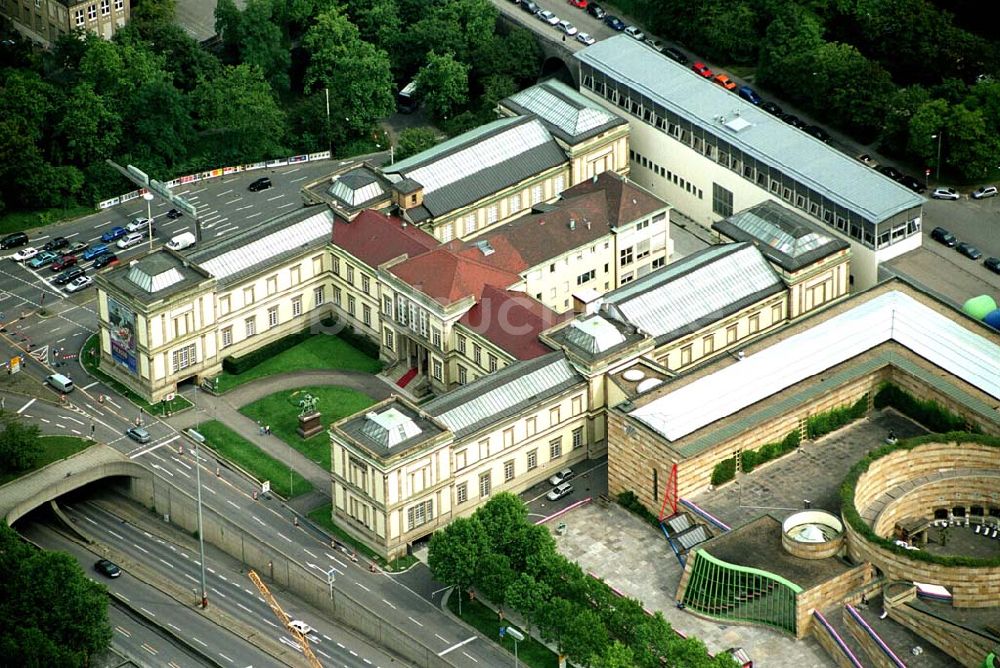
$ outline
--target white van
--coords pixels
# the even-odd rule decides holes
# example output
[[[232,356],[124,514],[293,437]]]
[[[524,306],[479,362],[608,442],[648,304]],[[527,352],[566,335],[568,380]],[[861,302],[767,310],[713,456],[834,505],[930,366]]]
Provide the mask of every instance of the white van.
[[[46,382],[55,389],[63,393],[71,392],[74,388],[74,384],[72,380],[63,374],[53,374],[46,377]]]
[[[166,245],[166,247],[172,250],[177,251],[183,250],[194,246],[196,242],[196,237],[194,233],[189,232],[185,232],[174,236]]]

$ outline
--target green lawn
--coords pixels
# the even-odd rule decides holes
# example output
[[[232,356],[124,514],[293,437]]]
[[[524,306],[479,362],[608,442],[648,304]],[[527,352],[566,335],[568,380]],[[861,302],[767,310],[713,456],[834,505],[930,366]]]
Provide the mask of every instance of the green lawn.
[[[96,207],[79,205],[68,208],[57,208],[40,211],[9,211],[0,216],[0,233],[5,235],[13,232],[26,231],[33,228],[46,226],[53,223],[94,213]]]
[[[239,409],[242,414],[265,425],[270,425],[273,434],[328,471],[330,470],[330,442],[326,427],[333,422],[371,406],[373,402],[367,395],[351,389],[337,386],[313,386],[274,393],[244,406]],[[318,398],[317,409],[322,415],[323,431],[304,441],[298,434],[298,413],[297,400],[307,393]]]
[[[71,436],[40,436],[39,440],[43,446],[41,454],[34,467],[28,470],[14,473],[0,473],[0,485],[39,469],[51,463],[68,457],[94,444],[92,440]]]
[[[322,369],[344,370],[376,373],[382,369],[379,361],[360,351],[340,337],[327,334],[316,334],[307,340],[240,374],[236,375],[224,372],[217,378],[217,391],[223,393],[244,383],[260,378],[288,371]]]
[[[196,429],[206,440],[206,444],[227,459],[231,460],[260,481],[270,480],[272,490],[286,499],[311,492],[313,488],[312,484],[294,471],[290,479],[290,469],[283,463],[260,450],[257,446],[242,437],[220,422],[214,420],[197,425]]]
[[[455,614],[506,650],[513,656],[514,650],[514,641],[508,636],[499,638],[499,628],[508,624],[508,622],[499,620],[497,613],[477,600],[470,601],[466,594],[462,602],[462,614],[458,615],[458,590],[453,590],[448,601],[449,609]],[[559,664],[558,656],[543,644],[527,634],[527,629],[519,628],[525,636],[525,640],[517,644],[519,662],[534,668],[557,668]]]
[[[326,530],[341,542],[351,546],[358,552],[379,563],[385,569],[392,572],[403,571],[418,561],[416,557],[407,554],[386,564],[384,560],[365,545],[354,538],[338,526],[332,519],[332,510],[331,505],[327,504],[308,512],[308,517],[315,523]]]
[[[98,347],[98,335],[94,334],[85,341],[80,354],[80,360],[85,369],[92,375],[116,391],[134,404],[152,415],[163,415],[167,413],[173,413],[194,405],[178,393],[170,402],[158,402],[151,404],[133,391],[100,370],[100,364],[101,360]]]

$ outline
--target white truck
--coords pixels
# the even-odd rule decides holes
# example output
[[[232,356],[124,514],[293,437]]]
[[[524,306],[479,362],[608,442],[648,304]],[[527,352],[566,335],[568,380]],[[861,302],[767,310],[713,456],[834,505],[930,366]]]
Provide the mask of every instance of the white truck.
[[[180,251],[194,246],[196,242],[196,236],[190,232],[185,232],[174,236],[165,246],[175,251]]]

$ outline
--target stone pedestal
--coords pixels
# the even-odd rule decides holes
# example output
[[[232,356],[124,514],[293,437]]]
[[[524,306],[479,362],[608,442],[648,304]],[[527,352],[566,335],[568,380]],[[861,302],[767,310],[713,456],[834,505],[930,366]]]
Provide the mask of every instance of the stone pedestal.
[[[317,412],[298,416],[299,424],[296,432],[304,439],[309,438],[323,431],[323,426],[321,422],[321,413]]]

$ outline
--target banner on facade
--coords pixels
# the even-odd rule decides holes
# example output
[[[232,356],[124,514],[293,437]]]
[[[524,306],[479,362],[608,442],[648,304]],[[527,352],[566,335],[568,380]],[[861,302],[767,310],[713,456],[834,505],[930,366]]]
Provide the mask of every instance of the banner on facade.
[[[135,312],[112,297],[108,295],[107,300],[111,348],[111,354],[114,361],[125,366],[133,373],[137,373],[136,338],[136,316]]]

